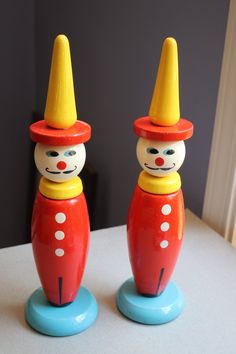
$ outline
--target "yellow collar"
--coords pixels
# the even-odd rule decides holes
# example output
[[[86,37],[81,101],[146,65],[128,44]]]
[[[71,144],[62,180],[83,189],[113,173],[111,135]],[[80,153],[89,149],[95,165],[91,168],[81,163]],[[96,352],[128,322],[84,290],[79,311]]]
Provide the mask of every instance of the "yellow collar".
[[[83,191],[83,187],[81,179],[78,176],[68,181],[59,183],[51,181],[43,177],[40,179],[39,190],[41,194],[48,198],[57,200],[61,200],[73,198],[80,195]]]
[[[180,176],[177,172],[173,172],[171,175],[164,177],[156,177],[149,174],[143,170],[140,174],[138,180],[138,184],[141,189],[147,192],[154,194],[168,194],[173,193],[180,189],[181,185],[181,181]]]

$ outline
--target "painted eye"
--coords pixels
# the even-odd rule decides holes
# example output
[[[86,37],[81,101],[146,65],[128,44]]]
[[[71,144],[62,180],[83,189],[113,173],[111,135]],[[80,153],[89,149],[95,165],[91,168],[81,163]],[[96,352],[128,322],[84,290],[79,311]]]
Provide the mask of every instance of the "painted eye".
[[[69,150],[65,152],[64,155],[68,157],[68,156],[72,156],[76,154],[76,151],[72,150]]]
[[[59,155],[58,152],[54,151],[47,151],[46,154],[48,157],[55,157]]]
[[[147,153],[154,154],[158,154],[159,152],[157,149],[150,147],[151,148],[147,148]]]
[[[173,155],[175,152],[175,150],[171,149],[166,149],[168,150],[164,150],[163,153],[165,155]]]

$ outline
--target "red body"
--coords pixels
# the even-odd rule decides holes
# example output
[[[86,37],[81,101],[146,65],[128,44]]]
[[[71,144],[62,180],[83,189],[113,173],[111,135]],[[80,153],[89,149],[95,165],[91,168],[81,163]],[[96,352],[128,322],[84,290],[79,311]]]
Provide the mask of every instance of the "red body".
[[[32,242],[35,261],[44,292],[48,300],[55,305],[61,306],[73,301],[77,294],[81,281],[84,270],[88,247],[89,237],[89,219],[86,201],[83,193],[74,198],[65,200],[56,200],[48,199],[38,192],[34,206],[32,220]]]
[[[140,187],[136,186],[133,196],[129,211],[128,222],[128,239],[129,255],[137,291],[144,295],[156,296],[161,294],[167,285],[174,269],[182,242],[184,221],[184,203],[181,189],[176,192],[165,195],[159,195],[148,193],[140,189]]]

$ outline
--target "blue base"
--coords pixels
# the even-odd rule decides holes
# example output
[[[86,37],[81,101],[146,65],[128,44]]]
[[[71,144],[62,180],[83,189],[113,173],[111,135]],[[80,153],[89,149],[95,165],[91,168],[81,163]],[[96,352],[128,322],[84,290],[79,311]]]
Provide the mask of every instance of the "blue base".
[[[136,290],[135,284],[133,278],[130,278],[121,286],[117,293],[116,302],[117,300],[117,306],[121,313],[133,321],[145,324],[154,325],[164,324],[173,320],[180,314],[182,310],[184,305],[184,301],[183,296],[180,290],[173,282],[169,282],[169,283],[165,290],[160,296],[156,297],[146,297],[139,294]]]
[[[52,336],[70,336],[82,332],[92,325],[97,316],[98,309],[96,300],[92,294],[84,287],[80,287],[80,288],[74,302],[64,307],[57,307],[50,304],[47,300],[41,287],[35,291],[28,300],[25,309],[25,318],[29,325],[37,331],[44,334]]]

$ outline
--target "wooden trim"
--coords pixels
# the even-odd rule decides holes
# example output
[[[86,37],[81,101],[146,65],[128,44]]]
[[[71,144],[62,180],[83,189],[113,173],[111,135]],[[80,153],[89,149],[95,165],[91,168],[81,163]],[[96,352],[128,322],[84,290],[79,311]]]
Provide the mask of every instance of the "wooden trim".
[[[231,0],[230,4],[226,34],[218,97],[215,121],[208,174],[202,218],[206,222],[219,233],[236,246],[236,63],[236,0]]]

